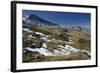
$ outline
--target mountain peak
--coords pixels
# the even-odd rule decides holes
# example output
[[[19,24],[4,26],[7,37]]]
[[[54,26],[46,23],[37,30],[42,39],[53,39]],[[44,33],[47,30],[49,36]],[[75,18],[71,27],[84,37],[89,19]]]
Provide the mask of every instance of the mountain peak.
[[[39,15],[31,14],[28,16],[29,17],[23,20],[25,24],[33,26],[54,26],[58,27],[59,25],[49,21],[43,18],[38,16]],[[25,18],[25,16],[22,17]]]
[[[36,19],[40,18],[40,17],[34,14],[30,14],[28,19]]]

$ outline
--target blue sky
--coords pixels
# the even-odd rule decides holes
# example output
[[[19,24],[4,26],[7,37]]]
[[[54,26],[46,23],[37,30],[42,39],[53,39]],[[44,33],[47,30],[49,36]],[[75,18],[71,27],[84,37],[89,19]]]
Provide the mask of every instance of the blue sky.
[[[65,25],[90,25],[91,23],[90,24],[91,20],[91,14],[89,13],[83,13],[69,12],[60,12],[46,11],[42,11],[28,10],[23,10],[22,15],[25,16],[29,16],[31,14],[35,14],[42,18],[43,18],[49,21],[53,22],[57,24],[63,25],[67,26]]]

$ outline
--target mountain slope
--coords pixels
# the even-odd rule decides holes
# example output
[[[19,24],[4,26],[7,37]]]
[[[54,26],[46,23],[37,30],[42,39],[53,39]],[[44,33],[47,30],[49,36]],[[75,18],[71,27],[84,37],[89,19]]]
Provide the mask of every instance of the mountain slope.
[[[22,20],[23,22],[23,26],[30,26],[28,27],[35,26],[54,26],[52,27],[56,26],[54,27],[59,27],[59,25],[54,23],[42,18],[37,15],[33,14],[31,14],[27,17],[25,16],[24,15]]]

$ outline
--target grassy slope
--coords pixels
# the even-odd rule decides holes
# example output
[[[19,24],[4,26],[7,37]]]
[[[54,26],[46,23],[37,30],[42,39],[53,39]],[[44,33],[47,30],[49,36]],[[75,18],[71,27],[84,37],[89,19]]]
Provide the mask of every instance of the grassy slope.
[[[91,50],[90,47],[91,49],[90,44],[90,40],[91,42],[90,37],[90,33],[85,31],[80,31],[82,32],[78,31],[66,32],[65,32],[63,28],[57,28],[43,27],[33,27],[33,29],[34,31],[38,31],[46,33],[52,35],[53,37],[54,38],[58,40],[68,41],[66,40],[68,39],[70,39],[75,42],[72,44],[68,44],[76,48],[78,48],[83,49],[83,48],[90,51]]]
[[[65,32],[63,28],[57,28],[43,27],[32,27],[33,32],[34,31],[43,33],[47,35],[48,35],[52,36],[48,38],[50,39],[55,38],[55,39],[65,41],[67,42],[69,38],[70,40],[71,38],[72,42],[75,42],[72,44],[68,44],[70,45],[74,47],[74,48],[85,49],[90,51],[91,50],[90,43],[90,34],[88,32],[78,31]],[[82,54],[78,55],[80,54],[75,54],[67,56],[55,56],[57,57],[52,56],[48,56],[46,57],[42,56],[42,58],[40,55],[39,59],[36,59],[32,57],[38,55],[33,53],[29,53],[26,55],[27,54],[23,54],[23,62],[31,62],[35,61],[33,62],[37,61],[35,62],[42,61],[53,61],[68,60],[75,60],[88,59],[88,58],[85,54],[81,55]],[[56,49],[58,44],[62,44],[64,43],[53,42],[49,43],[51,42],[47,43],[48,44],[48,48],[47,49],[51,51],[53,51],[53,49]],[[35,45],[39,47],[39,37],[36,38],[31,40],[31,42],[34,42],[38,45]],[[26,46],[27,43],[24,42]],[[29,46],[28,47],[30,46],[30,44],[25,47]],[[24,32],[23,34],[25,34]]]

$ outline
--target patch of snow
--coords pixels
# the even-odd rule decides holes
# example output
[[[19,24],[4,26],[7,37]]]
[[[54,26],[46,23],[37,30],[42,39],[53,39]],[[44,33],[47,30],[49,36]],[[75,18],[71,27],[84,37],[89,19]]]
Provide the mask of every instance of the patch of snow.
[[[42,47],[40,49],[45,51],[49,51],[48,50]]]
[[[53,38],[52,40],[55,41],[57,40]]]
[[[62,56],[63,55],[70,55],[71,52],[64,49],[58,48],[60,51]]]
[[[66,45],[65,48],[66,49],[72,52],[78,52],[79,50],[75,48],[71,47],[73,46]]]
[[[47,44],[46,43],[42,43],[42,47],[47,48]]]
[[[69,44],[73,44],[73,42],[66,42]]]
[[[61,55],[61,52],[58,50],[54,50],[55,55]]]
[[[60,51],[65,53],[67,51],[65,49],[59,48],[58,48]]]
[[[47,38],[51,36],[50,35],[46,35]]]
[[[27,47],[26,50],[34,52],[37,52],[45,56],[51,56],[54,55],[47,50],[43,48],[31,48]]]
[[[48,39],[46,37],[42,37],[39,39],[46,40]]]
[[[57,46],[60,48],[64,48],[64,46],[60,45]]]
[[[33,32],[27,28],[23,28],[23,32],[24,31],[31,33]]]
[[[44,34],[39,32],[34,32],[37,34],[41,36],[46,36]]]
[[[72,53],[69,51],[62,53],[62,55],[70,55]]]
[[[84,52],[88,54],[90,57],[91,55],[91,53],[90,52],[86,50],[82,50],[82,52]]]
[[[71,42],[72,42],[72,40],[68,40]]]
[[[48,56],[53,56],[66,55],[70,55],[72,51],[73,52],[80,52],[78,51],[84,52],[90,56],[90,53],[88,51],[84,50],[79,50],[68,45],[65,46],[65,48],[62,48],[54,49],[53,52],[50,52],[50,51],[45,48],[47,48],[47,44],[45,43],[42,44],[44,45],[40,48],[28,48],[30,47],[24,48],[29,51],[36,52],[40,53],[41,55]],[[60,45],[58,45],[61,47],[64,47]]]
[[[47,39],[46,41],[48,42],[52,42],[52,40]]]
[[[35,49],[31,48],[28,47],[24,49],[26,49],[26,50],[34,52],[38,52],[37,51],[36,49],[38,48],[34,48]]]
[[[27,36],[30,38],[33,38],[33,36],[31,35]]]

